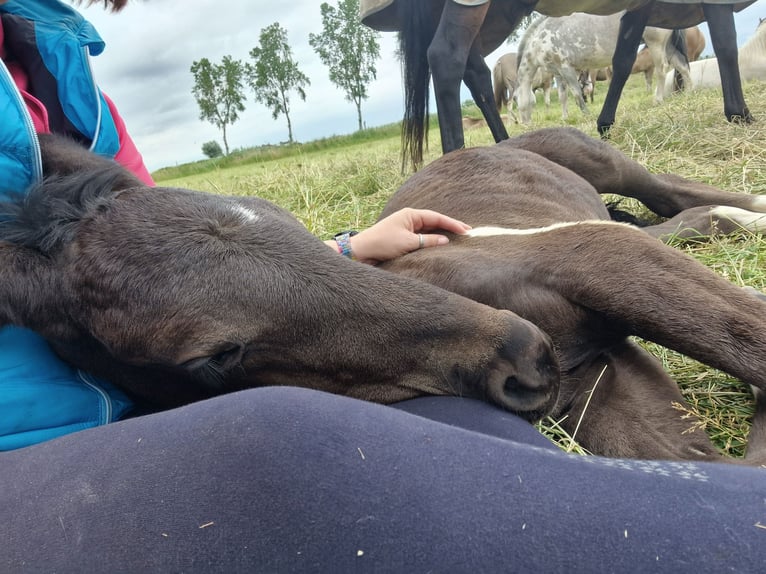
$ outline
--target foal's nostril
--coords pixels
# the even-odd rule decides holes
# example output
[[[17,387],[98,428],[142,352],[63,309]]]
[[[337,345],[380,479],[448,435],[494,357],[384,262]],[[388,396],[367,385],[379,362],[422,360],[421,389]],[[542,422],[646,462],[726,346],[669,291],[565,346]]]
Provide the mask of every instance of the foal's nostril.
[[[551,390],[546,384],[541,384],[537,381],[526,383],[522,382],[516,375],[507,376],[503,385],[503,392],[507,399],[513,403],[520,410],[534,410],[540,408],[542,403],[547,402],[548,398],[551,394]]]
[[[520,387],[519,382],[516,376],[510,376],[506,378],[504,383],[503,390],[504,393],[509,396],[515,395]]]

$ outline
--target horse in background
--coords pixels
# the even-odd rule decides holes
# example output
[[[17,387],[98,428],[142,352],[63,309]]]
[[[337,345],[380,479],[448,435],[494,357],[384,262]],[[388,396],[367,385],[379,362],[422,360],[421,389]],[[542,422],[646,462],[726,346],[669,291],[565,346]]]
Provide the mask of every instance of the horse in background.
[[[567,90],[571,91],[579,107],[584,114],[588,114],[578,71],[607,67],[612,60],[618,41],[621,13],[604,16],[579,13],[564,17],[543,17],[532,21],[519,42],[517,79],[519,91],[518,103],[522,124],[531,121],[532,102],[528,96],[529,79],[540,70],[551,73],[557,78],[557,84],[563,119],[568,119],[568,105]],[[644,40],[649,47],[656,66],[663,67],[668,61],[688,79],[688,65],[684,54],[677,48],[680,34],[647,26],[644,31]]]
[[[610,81],[612,74],[611,67],[607,66],[607,67],[596,69],[589,69],[580,71],[579,82],[583,97],[587,102],[588,98],[592,104],[593,103],[595,91],[595,86],[597,81]]]
[[[630,71],[631,74],[644,74],[644,80],[646,83],[646,91],[651,93],[652,89],[653,77],[657,75],[657,85],[660,86],[664,84],[666,70],[657,69],[654,64],[651,53],[648,46],[644,46],[638,53]],[[705,38],[698,26],[693,26],[682,31],[686,40],[686,58],[690,64],[697,61],[705,48]],[[683,79],[677,70],[673,73],[676,80],[676,87],[680,90],[683,84]],[[655,101],[660,102],[664,95],[664,88],[661,90],[657,90],[655,94]],[[661,30],[658,28],[657,30],[669,33],[669,30]]]
[[[518,123],[518,119],[512,109],[517,99],[516,93],[517,83],[517,53],[508,53],[503,55],[497,60],[492,73],[494,98],[498,113],[502,114],[502,108],[505,107],[508,113],[508,119]],[[546,111],[550,106],[550,94],[553,82],[553,74],[543,74],[542,69],[532,81],[533,94],[538,89],[542,89]]]
[[[766,81],[766,25],[766,20],[761,19],[752,37],[748,39],[739,50],[738,61],[738,67],[740,75],[743,81],[750,81],[755,80]],[[718,58],[708,58],[690,63],[690,73],[693,89],[719,87],[721,78]],[[668,73],[662,80],[666,91],[673,89],[675,79],[673,73]]]
[[[613,77],[596,125],[603,137],[614,123],[617,106],[640,44],[644,29],[647,25],[672,29],[688,27],[707,20],[716,54],[725,64],[721,68],[725,117],[731,121],[751,122],[752,117],[745,102],[737,65],[737,42],[733,12],[744,9],[756,0],[726,1],[719,3],[680,3],[649,0],[493,0],[465,5],[449,0],[360,0],[360,16],[363,23],[378,31],[398,31],[405,82],[405,113],[403,125],[403,162],[409,159],[415,167],[421,165],[427,133],[429,81],[433,77],[443,152],[464,147],[461,119],[460,82],[464,81],[485,118],[495,141],[507,139],[508,133],[494,105],[490,72],[483,57],[497,49],[533,10],[549,16],[563,16],[578,12],[609,14],[627,10],[621,21],[618,44],[612,61]]]

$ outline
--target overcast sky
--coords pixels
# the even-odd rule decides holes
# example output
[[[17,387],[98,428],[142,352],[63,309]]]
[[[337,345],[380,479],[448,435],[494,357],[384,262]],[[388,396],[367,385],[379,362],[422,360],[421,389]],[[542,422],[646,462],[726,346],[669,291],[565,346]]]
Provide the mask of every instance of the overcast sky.
[[[150,170],[202,159],[201,145],[214,139],[222,143],[220,131],[211,124],[199,120],[199,109],[192,95],[193,78],[190,72],[191,63],[204,57],[218,64],[225,54],[244,61],[249,59],[249,50],[258,45],[260,30],[277,21],[287,32],[294,59],[311,81],[305,103],[293,93],[291,99],[291,116],[294,138],[301,141],[354,132],[357,126],[355,106],[329,81],[327,70],[308,43],[309,33],[322,33],[319,0],[293,0],[288,11],[283,8],[287,3],[259,0],[148,0],[144,2],[132,2],[119,14],[107,13],[98,5],[80,9],[97,28],[107,45],[105,52],[93,60],[96,76],[102,88],[116,103]],[[369,127],[397,121],[402,117],[403,95],[399,62],[394,56],[395,34],[381,34],[381,57],[377,64],[378,78],[370,87],[371,97],[362,104],[363,119]],[[284,115],[274,120],[266,107],[254,100],[252,92],[247,92],[246,111],[228,131],[230,149],[277,143],[289,139]],[[766,18],[766,0],[760,0],[736,16],[739,44],[743,43],[753,34],[759,18]],[[486,58],[491,68],[499,56],[513,50],[514,46],[504,46]],[[711,52],[709,38],[707,52]]]

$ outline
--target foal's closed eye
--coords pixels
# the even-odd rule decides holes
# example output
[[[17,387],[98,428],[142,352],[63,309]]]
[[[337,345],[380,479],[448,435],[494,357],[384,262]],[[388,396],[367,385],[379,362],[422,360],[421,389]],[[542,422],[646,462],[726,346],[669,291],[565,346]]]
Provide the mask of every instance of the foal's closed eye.
[[[204,385],[213,389],[217,389],[223,386],[225,375],[240,364],[243,352],[243,346],[235,343],[228,343],[221,347],[213,354],[200,357],[186,361],[179,366],[189,371],[192,376]]]

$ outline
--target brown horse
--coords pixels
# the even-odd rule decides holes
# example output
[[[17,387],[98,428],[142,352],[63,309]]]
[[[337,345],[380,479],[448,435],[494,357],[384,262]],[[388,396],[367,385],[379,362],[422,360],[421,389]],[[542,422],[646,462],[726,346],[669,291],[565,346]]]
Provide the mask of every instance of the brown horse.
[[[636,334],[721,369],[761,389],[766,389],[766,303],[723,279],[688,256],[656,240],[674,236],[689,237],[728,232],[741,227],[766,231],[766,197],[729,193],[671,175],[655,176],[605,143],[568,128],[534,131],[490,147],[454,151],[435,161],[408,180],[389,202],[382,216],[406,206],[440,210],[475,226],[470,237],[456,237],[443,249],[418,251],[385,264],[387,270],[434,284],[492,306],[510,310],[538,325],[552,337],[561,367],[561,392],[552,415],[591,452],[620,457],[717,459],[720,455],[702,432],[688,432],[693,425],[672,405],[685,404],[676,386],[657,361],[628,338]],[[638,198],[655,212],[672,219],[644,230],[611,221],[598,193],[616,193]],[[762,403],[753,435],[760,437],[748,452],[764,463],[766,412]]]
[[[716,460],[718,453],[701,433],[691,433],[671,405],[683,399],[656,361],[627,339],[635,333],[728,372],[757,387],[766,389],[766,302],[725,281],[689,257],[651,237],[713,230],[764,226],[765,198],[723,192],[673,176],[653,176],[606,144],[569,129],[532,132],[499,145],[450,153],[411,178],[391,200],[384,213],[408,206],[436,208],[475,225],[471,237],[455,237],[449,246],[419,251],[389,263],[386,270],[350,261],[333,253],[287,213],[265,200],[147,187],[118,166],[58,137],[41,136],[47,180],[23,198],[0,204],[0,322],[38,330],[65,359],[162,408],[248,387],[281,384],[305,386],[386,403],[426,394],[477,396],[533,420],[549,413],[568,417],[562,424],[594,453],[615,456]],[[629,193],[671,220],[646,232],[611,220],[597,192]],[[749,448],[750,462],[761,462],[766,434]],[[759,408],[754,435],[759,438],[765,411]]]
[[[0,204],[0,325],[13,324],[34,329],[47,338],[62,357],[160,407],[179,405],[217,394],[259,385],[296,384],[381,402],[390,402],[424,394],[464,394],[484,398],[533,420],[549,410],[558,392],[557,364],[548,337],[528,321],[436,288],[339,257],[314,237],[288,213],[262,199],[225,197],[185,190],[149,188],[119,166],[61,138],[40,135],[46,181],[23,198]]]
[[[450,0],[361,0],[362,22],[380,31],[399,30],[405,78],[405,113],[403,131],[403,158],[409,158],[415,166],[420,165],[427,128],[429,74],[433,77],[443,152],[462,148],[464,144],[462,128],[459,91],[461,80],[465,82],[485,118],[495,141],[507,140],[508,134],[493,104],[491,77],[483,57],[501,45],[522,20],[534,10],[549,16],[563,16],[578,12],[605,15],[627,10],[621,21],[618,44],[612,61],[613,77],[597,123],[599,132],[604,136],[613,124],[619,99],[632,67],[646,25],[664,28],[685,28],[707,20],[715,53],[722,63],[720,67],[725,116],[731,121],[751,122],[752,117],[744,99],[737,64],[737,46],[733,12],[752,4],[754,0],[713,4],[647,0],[488,0],[463,4]]]

